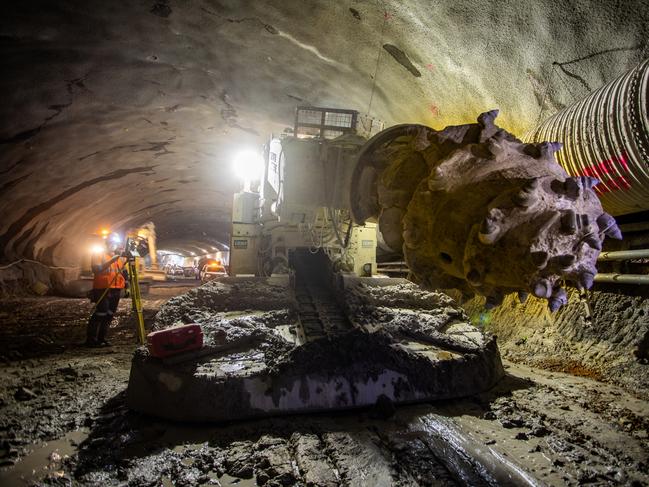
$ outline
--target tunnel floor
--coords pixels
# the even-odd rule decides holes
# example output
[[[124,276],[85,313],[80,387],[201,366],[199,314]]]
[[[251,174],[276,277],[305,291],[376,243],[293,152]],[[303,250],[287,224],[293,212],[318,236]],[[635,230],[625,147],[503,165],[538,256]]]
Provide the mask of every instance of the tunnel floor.
[[[87,300],[42,297],[5,300],[0,305],[0,339],[6,346],[0,370],[0,485],[39,485],[302,485],[323,486],[346,485],[583,485],[646,485],[649,481],[648,438],[649,404],[612,385],[585,378],[505,362],[506,376],[494,389],[470,398],[387,409],[379,408],[343,413],[294,416],[215,425],[185,425],[129,412],[125,404],[125,393],[135,341],[127,300],[123,300],[110,339],[114,346],[104,349],[81,348],[89,305]],[[148,324],[159,307],[170,297],[187,291],[186,287],[153,288],[144,305]]]

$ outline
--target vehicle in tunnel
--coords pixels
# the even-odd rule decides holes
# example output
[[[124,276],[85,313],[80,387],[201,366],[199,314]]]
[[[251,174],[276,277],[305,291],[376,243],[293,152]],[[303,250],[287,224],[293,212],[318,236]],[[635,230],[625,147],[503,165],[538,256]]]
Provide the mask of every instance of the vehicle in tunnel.
[[[187,278],[191,278],[198,279],[198,270],[196,266],[186,266],[182,268],[183,272],[183,276]]]
[[[207,282],[216,278],[228,276],[225,267],[219,262],[210,262],[212,263],[205,264],[200,272],[200,279],[203,283]]]
[[[178,277],[184,277],[184,268],[178,265],[170,265],[165,269],[166,275],[169,278],[174,279]]]

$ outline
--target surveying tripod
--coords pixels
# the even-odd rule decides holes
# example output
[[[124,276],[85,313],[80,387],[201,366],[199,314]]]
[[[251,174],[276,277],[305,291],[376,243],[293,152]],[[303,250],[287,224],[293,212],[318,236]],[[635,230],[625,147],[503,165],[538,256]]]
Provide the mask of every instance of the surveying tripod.
[[[135,255],[127,255],[127,268],[129,279],[129,286],[132,303],[132,308],[135,312],[137,316],[137,324],[138,336],[140,344],[144,344],[146,339],[145,329],[143,315],[140,289],[137,271],[137,264]]]

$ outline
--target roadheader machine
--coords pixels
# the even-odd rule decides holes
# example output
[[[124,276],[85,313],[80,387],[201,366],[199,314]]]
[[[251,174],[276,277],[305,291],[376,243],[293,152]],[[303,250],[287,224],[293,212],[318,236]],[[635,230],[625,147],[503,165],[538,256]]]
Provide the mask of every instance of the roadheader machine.
[[[232,232],[231,275],[248,274],[263,276],[293,267],[292,261],[300,251],[323,252],[329,259],[334,271],[367,278],[376,275],[376,253],[404,256],[413,280],[429,289],[457,288],[469,296],[477,293],[487,297],[487,306],[499,305],[504,295],[512,292],[547,299],[552,312],[565,304],[564,281],[589,289],[596,273],[595,262],[605,236],[622,238],[614,218],[603,211],[594,189],[599,180],[589,176],[570,177],[553,157],[562,144],[554,142],[524,143],[494,124],[497,110],[481,114],[478,122],[437,131],[421,125],[401,125],[382,131],[368,141],[358,133],[358,113],[350,111],[298,107],[293,137],[273,138],[266,147],[264,175],[259,192],[243,191],[234,196]]]
[[[553,158],[560,142],[523,142],[495,124],[497,111],[482,113],[474,123],[437,130],[421,125],[399,125],[387,129],[351,110],[298,107],[292,135],[272,138],[264,150],[263,176],[258,184],[251,180],[234,196],[229,277],[211,282],[170,303],[158,316],[158,329],[193,322],[201,325],[206,343],[200,352],[164,359],[154,358],[143,348],[134,357],[128,393],[130,408],[173,419],[218,421],[271,415],[445,399],[478,393],[491,387],[504,375],[495,337],[472,325],[460,307],[439,290],[457,288],[463,296],[484,295],[487,308],[499,305],[506,294],[517,293],[522,301],[530,294],[546,301],[552,313],[567,302],[566,284],[588,290],[596,273],[595,263],[605,237],[622,238],[614,218],[603,211],[595,190],[598,180],[590,176],[570,176]],[[388,279],[377,274],[377,257],[403,260],[408,265],[409,279]],[[193,312],[178,312],[179,304]]]
[[[273,137],[264,148],[263,177],[258,187],[259,191],[250,191],[250,183],[245,183],[244,191],[234,194],[232,221],[230,275],[246,275],[268,276],[275,273],[288,271],[297,255],[305,251],[325,254],[335,270],[361,276],[370,276],[376,273],[377,224],[356,225],[352,220],[349,187],[354,166],[353,160],[367,139],[360,135],[359,113],[350,110],[312,108],[297,108],[293,136]],[[367,126],[366,133],[380,125],[375,121],[362,119]]]

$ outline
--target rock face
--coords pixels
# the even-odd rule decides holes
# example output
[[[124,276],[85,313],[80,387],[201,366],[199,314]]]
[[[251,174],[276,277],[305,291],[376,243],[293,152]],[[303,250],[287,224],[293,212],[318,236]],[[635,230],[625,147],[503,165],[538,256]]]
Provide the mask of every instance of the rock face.
[[[478,298],[469,301],[463,305],[474,323],[496,334],[500,348],[506,358],[531,365],[607,381],[624,387],[636,395],[647,399],[649,387],[649,298],[646,291],[639,290],[634,294],[611,288],[603,288],[595,291],[585,299],[573,290],[569,292],[570,303],[554,315],[549,313],[540,300],[531,297],[525,304],[519,303],[514,296],[508,296],[501,307],[488,312],[484,311],[482,299]]]
[[[494,124],[497,110],[481,114],[477,123],[451,127],[438,131],[423,126],[405,125],[390,128],[370,140],[361,153],[352,184],[352,204],[355,220],[362,222],[371,217],[377,218],[384,241],[394,251],[402,251],[414,279],[427,288],[458,288],[468,295],[479,294],[486,296],[488,307],[499,305],[507,293],[518,292],[524,297],[529,293],[548,300],[550,311],[556,311],[567,302],[567,295],[561,284],[566,279],[582,289],[591,287],[596,270],[595,263],[605,236],[621,239],[621,233],[613,217],[605,213],[593,188],[599,181],[589,177],[570,177],[557,163],[553,154],[562,144],[549,142],[526,144]]]

